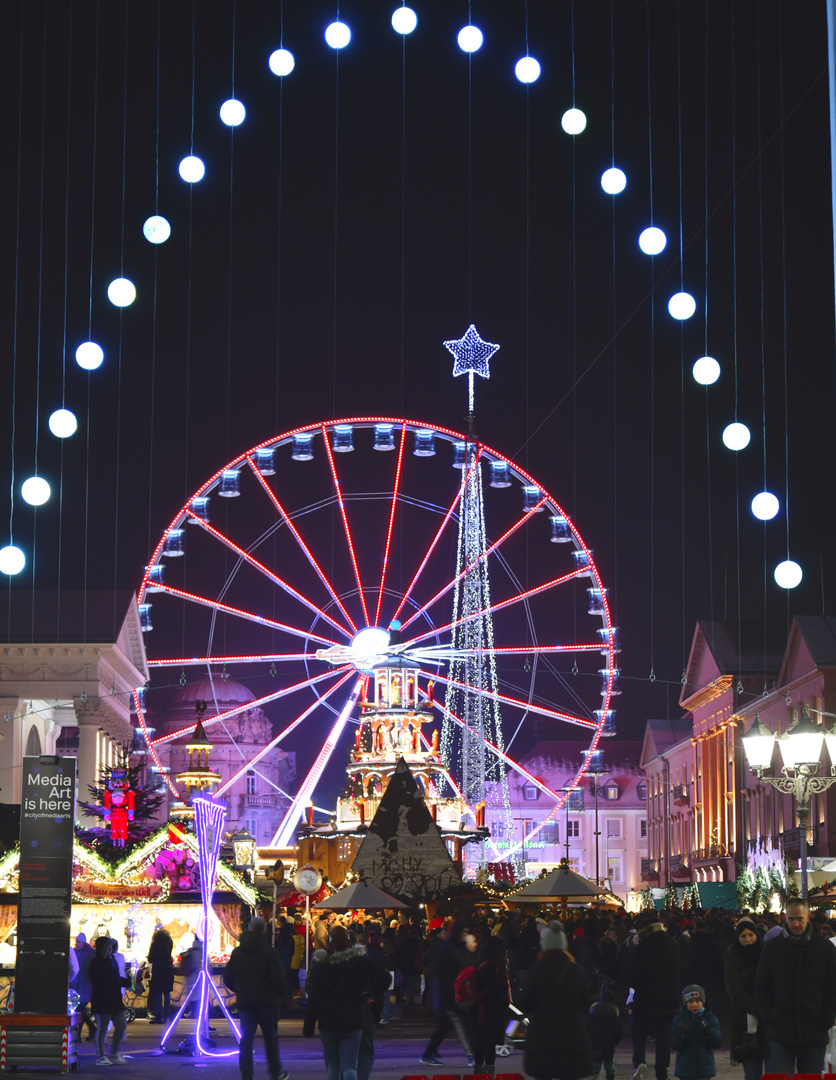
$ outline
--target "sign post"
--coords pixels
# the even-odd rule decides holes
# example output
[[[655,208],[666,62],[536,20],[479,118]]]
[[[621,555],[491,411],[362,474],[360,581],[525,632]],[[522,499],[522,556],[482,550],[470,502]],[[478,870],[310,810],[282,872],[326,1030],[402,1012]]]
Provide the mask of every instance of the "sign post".
[[[72,892],[72,858],[76,776],[76,757],[24,756],[23,761],[19,874],[18,946],[15,973],[15,1013],[67,1014],[68,962]]]

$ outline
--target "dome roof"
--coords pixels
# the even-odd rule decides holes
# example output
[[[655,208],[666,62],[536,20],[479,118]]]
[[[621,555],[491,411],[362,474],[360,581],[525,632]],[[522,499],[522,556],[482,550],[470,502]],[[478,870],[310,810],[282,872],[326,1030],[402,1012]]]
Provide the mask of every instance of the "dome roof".
[[[173,707],[178,708],[188,707],[194,709],[196,702],[205,701],[210,712],[214,713],[214,705],[216,701],[220,711],[226,711],[230,708],[255,701],[255,695],[244,685],[230,678],[225,680],[218,675],[211,679],[207,677],[190,683],[178,690],[173,699]]]

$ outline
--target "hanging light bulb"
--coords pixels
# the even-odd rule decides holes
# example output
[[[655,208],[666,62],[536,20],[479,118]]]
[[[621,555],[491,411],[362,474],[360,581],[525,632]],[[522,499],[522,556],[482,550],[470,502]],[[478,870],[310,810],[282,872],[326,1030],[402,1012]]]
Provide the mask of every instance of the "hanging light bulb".
[[[76,349],[75,356],[77,364],[84,370],[94,370],[101,366],[104,358],[104,354],[102,348],[96,343],[92,341],[88,341],[80,344]]]
[[[779,501],[775,495],[768,491],[763,491],[758,494],[752,499],[751,508],[753,515],[757,518],[764,521],[773,519],[777,514],[779,510]]]
[[[158,215],[154,215],[145,220],[143,227],[143,234],[148,241],[153,244],[160,244],[165,242],[170,237],[171,231],[171,227],[169,222],[165,217]]]
[[[236,99],[228,99],[221,105],[220,112],[220,118],[223,123],[228,126],[233,127],[239,126],[244,120],[246,115],[246,109],[242,102]]]
[[[695,381],[702,385],[711,385],[717,381],[721,371],[720,366],[716,359],[710,356],[703,356],[695,361],[692,371]]]
[[[21,495],[28,504],[34,506],[38,506],[42,505],[48,501],[50,497],[51,491],[49,483],[41,477],[37,476],[32,476],[24,481],[21,486]]]
[[[108,298],[113,305],[117,307],[126,307],[132,304],[136,298],[136,289],[133,283],[127,278],[120,277],[112,281],[109,285],[107,291]]]
[[[331,48],[339,50],[345,47],[349,44],[351,37],[351,33],[349,27],[344,23],[339,21],[335,21],[326,28],[325,35],[326,42]]]
[[[483,35],[477,26],[467,25],[460,30],[457,37],[457,42],[462,51],[472,53],[478,50],[483,45]]]
[[[577,108],[573,107],[565,112],[561,119],[561,125],[564,131],[570,135],[576,135],[582,133],[585,129],[587,125],[587,118],[584,112]]]
[[[59,438],[66,438],[72,436],[77,430],[77,420],[74,414],[69,410],[62,408],[53,412],[50,416],[48,422],[49,428],[53,435]]]
[[[612,195],[620,194],[626,187],[626,175],[622,170],[616,167],[612,167],[604,171],[601,177],[601,186],[605,193]]]
[[[405,35],[413,32],[417,25],[417,17],[415,12],[407,6],[402,6],[394,11],[391,21],[394,30],[399,33]]]
[[[784,589],[791,589],[797,587],[801,582],[803,575],[801,567],[795,561],[787,559],[778,564],[774,571],[774,577],[777,584]]]
[[[744,423],[735,422],[728,425],[723,431],[722,438],[724,445],[729,449],[735,451],[739,451],[748,446],[751,437],[749,429]]]
[[[660,229],[652,226],[642,231],[639,237],[639,246],[642,252],[648,255],[656,255],[662,252],[666,245],[666,234]]]
[[[10,576],[16,575],[22,571],[25,565],[25,556],[22,550],[14,545],[8,545],[0,548],[0,573]]]
[[[190,155],[181,160],[178,170],[181,177],[186,183],[196,183],[203,179],[205,172],[205,167],[203,162],[198,156]]]
[[[525,56],[519,60],[515,66],[515,74],[517,78],[521,83],[528,84],[535,82],[539,77],[541,73],[541,68],[539,62],[531,56]]]
[[[295,66],[295,60],[293,54],[284,48],[280,48],[272,53],[269,58],[268,63],[271,72],[277,76],[284,76],[290,74],[293,70]]]
[[[696,301],[692,295],[683,291],[675,294],[671,297],[668,303],[668,310],[670,315],[674,318],[681,321],[686,320],[692,317],[696,310]]]

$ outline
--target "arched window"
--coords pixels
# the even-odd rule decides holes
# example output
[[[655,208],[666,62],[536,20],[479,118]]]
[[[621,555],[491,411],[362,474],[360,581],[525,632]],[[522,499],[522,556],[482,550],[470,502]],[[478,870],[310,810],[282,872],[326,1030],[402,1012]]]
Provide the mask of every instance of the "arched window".
[[[27,756],[40,756],[43,752],[39,733],[37,727],[34,725],[30,728],[27,740],[25,754]]]

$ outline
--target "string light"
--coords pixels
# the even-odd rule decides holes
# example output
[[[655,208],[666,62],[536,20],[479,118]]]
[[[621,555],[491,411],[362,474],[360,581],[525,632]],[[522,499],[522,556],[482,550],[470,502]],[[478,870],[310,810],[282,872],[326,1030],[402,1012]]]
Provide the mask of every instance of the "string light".
[[[749,444],[751,438],[750,429],[744,424],[737,421],[726,426],[722,434],[722,441],[727,448],[734,451],[739,451],[745,449]]]
[[[751,509],[754,516],[759,519],[764,521],[773,519],[778,514],[780,506],[779,501],[775,495],[768,491],[763,491],[753,497],[751,504]]]
[[[671,297],[668,303],[668,310],[670,315],[677,320],[686,320],[692,317],[696,310],[696,301],[692,295],[683,291],[675,294]]]
[[[462,51],[469,53],[477,52],[483,43],[483,35],[480,29],[472,25],[467,25],[460,30],[457,36],[457,42]]]
[[[293,54],[284,48],[280,48],[271,54],[268,61],[268,65],[272,73],[280,77],[286,76],[292,72],[295,66],[295,60]]]
[[[710,385],[716,382],[720,376],[721,370],[720,366],[716,359],[710,356],[703,356],[695,361],[692,369],[692,373],[695,381],[702,385]]]
[[[188,183],[195,183],[201,181],[205,174],[205,167],[203,161],[198,157],[194,155],[189,155],[181,160],[178,171],[182,179]]]
[[[19,573],[24,569],[26,560],[24,553],[20,548],[14,545],[7,545],[0,549],[0,573],[9,576],[13,576]]]
[[[665,248],[667,241],[665,233],[659,227],[651,226],[642,231],[639,237],[638,243],[642,252],[648,255],[654,256],[661,253]]]
[[[625,189],[627,180],[624,172],[620,168],[612,167],[604,171],[601,177],[601,186],[605,193],[611,195],[615,195],[621,193]]]
[[[120,277],[112,281],[109,285],[107,291],[107,295],[110,302],[117,307],[126,307],[131,305],[136,299],[136,289],[133,283],[129,279]]]
[[[787,590],[795,588],[800,584],[803,576],[802,570],[798,563],[790,559],[780,562],[775,568],[774,573],[774,579],[779,586]]]
[[[158,215],[154,215],[145,220],[143,227],[143,234],[148,241],[153,244],[160,244],[169,239],[171,232],[171,227],[169,222],[165,217]]]
[[[417,25],[417,16],[415,12],[407,6],[403,6],[400,8],[396,9],[392,16],[391,22],[394,30],[399,33],[405,35],[412,33]]]
[[[51,493],[50,485],[46,480],[38,476],[33,476],[24,481],[21,487],[21,495],[24,501],[33,506],[41,506],[49,500]]]
[[[77,364],[84,370],[94,370],[102,365],[104,358],[104,353],[100,345],[92,341],[87,341],[80,344],[76,349],[75,356]]]
[[[244,120],[246,116],[246,109],[241,101],[234,99],[229,99],[224,102],[220,109],[220,118],[223,123],[228,126],[233,127],[239,126]]]
[[[586,129],[587,123],[587,118],[584,112],[577,108],[573,107],[565,112],[561,119],[561,125],[563,129],[567,134],[574,135],[580,134]]]
[[[53,412],[48,419],[48,425],[50,430],[54,436],[61,439],[71,437],[77,430],[77,420],[73,412],[67,409],[61,408]]]
[[[327,44],[334,49],[339,50],[345,47],[350,43],[351,37],[350,28],[344,23],[339,21],[335,21],[328,26],[325,31],[325,39]]]
[[[519,60],[515,66],[515,74],[518,80],[524,84],[529,84],[535,82],[539,77],[541,73],[541,68],[539,62],[534,58],[530,56],[525,56]]]

